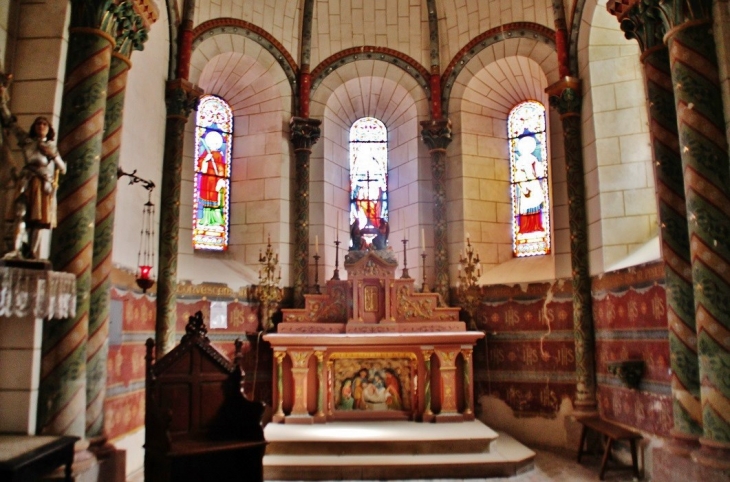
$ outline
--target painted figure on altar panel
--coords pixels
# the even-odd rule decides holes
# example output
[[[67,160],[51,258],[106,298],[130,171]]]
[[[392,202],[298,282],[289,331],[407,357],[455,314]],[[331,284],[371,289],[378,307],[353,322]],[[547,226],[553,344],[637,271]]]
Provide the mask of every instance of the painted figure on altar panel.
[[[532,100],[518,104],[509,114],[508,125],[511,172],[511,184],[513,215],[513,254],[518,257],[548,254],[550,250],[550,204],[545,124],[545,108],[539,103]]]
[[[337,360],[335,368],[335,392],[338,396],[336,403],[337,410],[348,411],[400,411],[409,409],[408,390],[403,387],[410,377],[410,360],[392,359],[384,363],[364,360]],[[351,369],[359,363],[360,368]]]

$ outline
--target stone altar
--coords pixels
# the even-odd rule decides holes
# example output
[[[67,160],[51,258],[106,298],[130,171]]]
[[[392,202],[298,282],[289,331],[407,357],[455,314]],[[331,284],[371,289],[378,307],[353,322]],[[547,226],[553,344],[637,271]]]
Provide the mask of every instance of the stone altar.
[[[438,293],[417,293],[412,278],[395,278],[397,264],[390,250],[349,252],[344,264],[349,279],[328,281],[323,294],[307,294],[304,309],[283,309],[283,319],[275,333],[264,336],[274,351],[274,422],[295,423],[322,423],[341,420],[404,420],[450,422],[473,420],[473,376],[472,353],[475,343],[485,335],[480,332],[466,331],[465,323],[458,320],[459,308],[440,306]]]

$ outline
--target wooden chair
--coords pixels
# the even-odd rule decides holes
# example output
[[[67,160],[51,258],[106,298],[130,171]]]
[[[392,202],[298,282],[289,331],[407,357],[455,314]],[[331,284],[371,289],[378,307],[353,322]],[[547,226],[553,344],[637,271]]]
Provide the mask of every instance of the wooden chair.
[[[154,341],[148,338],[146,345],[145,481],[259,481],[263,480],[262,461],[266,446],[261,423],[264,405],[244,398],[241,390],[243,375],[240,365],[242,342],[236,340],[236,360],[232,363],[210,345],[202,314],[198,312],[190,319],[180,344],[154,363],[153,356]]]

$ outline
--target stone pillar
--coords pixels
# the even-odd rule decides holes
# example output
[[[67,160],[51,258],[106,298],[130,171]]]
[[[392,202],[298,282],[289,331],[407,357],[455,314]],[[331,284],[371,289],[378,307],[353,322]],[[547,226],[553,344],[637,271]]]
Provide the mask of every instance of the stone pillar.
[[[579,79],[566,77],[547,88],[546,92],[550,95],[550,104],[557,109],[560,114],[563,128],[565,158],[567,173],[568,211],[570,231],[573,301],[573,314],[575,345],[576,385],[575,410],[579,413],[595,413],[597,409],[596,395],[595,350],[595,338],[592,315],[591,285],[588,270],[587,220],[581,136],[581,96]]]
[[[304,297],[308,284],[308,269],[309,223],[309,181],[310,159],[312,147],[320,137],[321,120],[297,117],[293,117],[290,122],[290,139],[294,147],[296,167],[295,182],[294,217],[294,254],[292,262],[294,297],[294,307],[304,307]]]
[[[317,411],[314,420],[323,422],[326,421],[324,410],[324,405],[326,397],[326,381],[324,375],[324,352],[321,350],[316,350],[314,354],[317,360],[317,385],[318,389],[317,398]]]
[[[425,369],[423,385],[424,387],[424,410],[422,416],[422,422],[429,422],[433,420],[433,413],[431,407],[432,400],[431,377],[431,357],[433,353],[433,349],[430,347],[428,348],[422,348],[422,354],[424,361],[424,365]]]
[[[449,272],[447,226],[446,193],[446,148],[452,141],[451,122],[447,119],[420,122],[422,127],[421,136],[422,141],[428,146],[431,157],[431,163],[433,179],[433,190],[434,204],[433,209],[434,229],[435,291],[440,294],[446,304],[449,305]]]
[[[271,420],[276,423],[283,421],[285,417],[285,414],[283,410],[284,384],[283,379],[283,361],[286,356],[286,350],[276,350],[274,352],[276,376],[276,383],[277,391],[275,401],[276,399],[276,411]]]
[[[473,420],[474,418],[473,406],[474,396],[472,380],[473,380],[473,367],[472,360],[473,350],[471,347],[465,348],[462,347],[461,352],[464,360],[463,373],[464,392],[465,402],[465,408],[462,414],[465,416],[465,420]]]
[[[118,18],[128,26],[117,34],[115,50],[112,55],[107,94],[103,139],[97,193],[91,283],[89,322],[89,339],[87,349],[87,384],[86,435],[90,438],[104,435],[104,404],[106,391],[109,317],[111,298],[110,294],[111,284],[113,233],[117,178],[121,140],[124,101],[128,72],[131,66],[130,58],[132,50],[141,50],[147,38],[147,27],[143,17],[136,13],[130,1],[121,4]]]
[[[677,123],[668,49],[662,42],[665,29],[658,16],[653,15],[642,5],[637,4],[628,10],[619,2],[613,3],[607,5],[610,14],[616,15],[627,38],[637,40],[642,51],[641,61],[644,67],[656,184],[665,276],[672,377],[673,416],[674,421],[672,450],[687,454],[693,448],[697,448],[702,431],[702,416],[698,367],[696,330],[687,215]]]
[[[196,105],[202,91],[186,80],[178,79],[168,82],[166,94],[167,113],[161,194],[159,256],[156,323],[156,358],[160,358],[174,347],[175,340],[178,242],[179,238],[181,177],[183,156],[184,128],[190,113]]]
[[[289,417],[286,418],[286,423],[312,423],[313,419],[309,414],[307,407],[308,395],[309,361],[313,351],[300,351],[288,350],[292,361],[292,372],[294,387],[294,397],[292,411]]]
[[[717,59],[711,21],[707,19],[690,19],[669,29],[665,37],[668,43],[677,117],[680,150],[684,174],[694,296],[703,428],[700,452],[693,455],[699,462],[730,469],[730,388],[727,379],[727,368],[730,355],[730,305],[728,298],[730,289],[730,169]],[[700,2],[696,7],[705,7],[710,12],[710,2]],[[684,12],[678,3],[672,12]]]
[[[458,413],[457,401],[456,378],[456,358],[460,352],[459,349],[441,348],[435,348],[435,352],[440,362],[441,391],[440,395],[441,409],[439,413],[435,418],[435,422],[446,421],[463,420],[462,415]]]
[[[59,150],[67,165],[67,173],[61,177],[57,195],[58,204],[57,213],[58,225],[52,233],[50,258],[56,270],[73,273],[76,277],[77,310],[75,316],[43,327],[41,375],[38,410],[38,433],[86,436],[86,367],[95,211],[110,62],[115,42],[111,33],[116,31],[115,4],[105,8],[103,2],[94,3],[73,1],[72,6],[63,99],[60,117],[58,143]]]

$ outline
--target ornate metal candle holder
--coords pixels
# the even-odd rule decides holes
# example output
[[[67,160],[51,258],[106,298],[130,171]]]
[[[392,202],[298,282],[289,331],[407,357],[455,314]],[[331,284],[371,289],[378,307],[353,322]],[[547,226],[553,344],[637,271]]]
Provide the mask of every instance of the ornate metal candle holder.
[[[459,264],[459,270],[457,292],[458,304],[467,312],[469,319],[469,328],[474,330],[477,329],[475,317],[475,313],[481,301],[478,281],[481,274],[481,270],[479,254],[475,252],[468,236],[467,236],[465,253],[460,253]]]
[[[281,271],[279,267],[278,276],[274,275],[278,264],[278,255],[273,252],[269,236],[265,253],[260,253],[259,260],[262,266],[259,272],[259,284],[255,290],[255,295],[260,304],[261,314],[261,323],[264,331],[269,331],[274,328],[272,318],[273,314],[278,308],[278,304],[282,299],[282,293],[279,285],[281,278]]]

